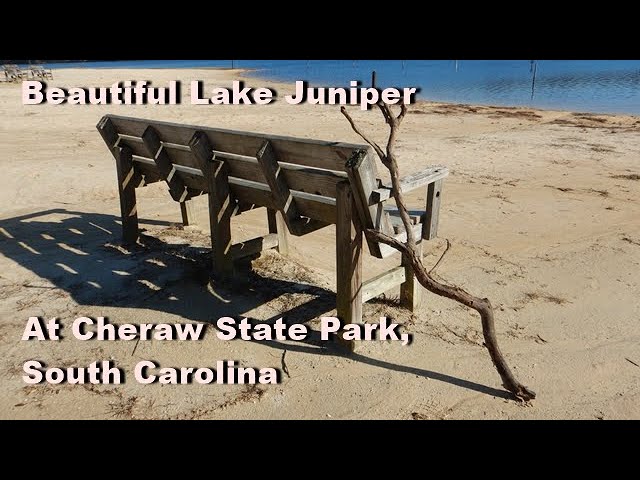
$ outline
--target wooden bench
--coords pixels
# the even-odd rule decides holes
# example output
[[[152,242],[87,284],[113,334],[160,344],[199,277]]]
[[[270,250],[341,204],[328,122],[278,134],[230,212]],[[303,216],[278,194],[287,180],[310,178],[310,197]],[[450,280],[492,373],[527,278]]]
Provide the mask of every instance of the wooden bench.
[[[29,75],[30,73],[31,78],[35,79],[36,77],[40,78],[44,80],[49,79],[53,80],[53,74],[51,69],[46,69],[42,66],[38,65],[30,66],[30,70]]]
[[[20,69],[17,65],[13,64],[6,64],[2,66],[5,77],[5,82],[17,82],[22,79],[28,77],[28,72]]]
[[[287,232],[299,237],[330,224],[336,224],[337,314],[344,323],[361,322],[363,303],[400,284],[400,303],[413,311],[420,302],[420,288],[410,269],[401,265],[365,282],[362,282],[363,230],[373,228],[400,239],[407,238],[395,208],[386,204],[393,201],[391,189],[378,180],[375,155],[369,146],[235,131],[107,115],[96,126],[116,161],[124,242],[136,242],[139,234],[135,189],[159,181],[166,181],[172,198],[180,204],[184,225],[191,224],[189,201],[194,197],[208,193],[208,200],[214,275],[223,280],[233,279],[235,261],[270,248],[277,248],[281,254],[287,254]],[[426,204],[423,210],[411,212],[416,238],[428,241],[436,236],[443,179],[449,174],[446,167],[436,166],[401,180],[403,193],[421,187],[426,188]],[[260,206],[267,209],[269,233],[248,241],[233,243],[231,237],[231,217]],[[368,241],[369,252],[373,257],[384,258],[397,252],[384,244]]]

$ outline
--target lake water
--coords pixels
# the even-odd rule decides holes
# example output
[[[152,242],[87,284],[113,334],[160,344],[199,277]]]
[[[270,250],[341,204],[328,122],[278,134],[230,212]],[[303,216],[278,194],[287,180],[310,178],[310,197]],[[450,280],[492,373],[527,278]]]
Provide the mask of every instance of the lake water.
[[[281,81],[307,80],[314,86],[347,86],[350,80],[359,80],[368,86],[373,69],[377,72],[377,86],[421,87],[418,97],[427,100],[461,103],[532,107],[602,113],[626,113],[640,115],[640,60],[467,60],[390,60],[386,61],[344,60],[301,60],[295,61],[237,60],[232,63],[237,68],[255,69],[250,75]],[[178,68],[231,67],[232,60],[150,60],[145,61],[89,62],[48,65],[53,68],[83,67],[88,68]]]

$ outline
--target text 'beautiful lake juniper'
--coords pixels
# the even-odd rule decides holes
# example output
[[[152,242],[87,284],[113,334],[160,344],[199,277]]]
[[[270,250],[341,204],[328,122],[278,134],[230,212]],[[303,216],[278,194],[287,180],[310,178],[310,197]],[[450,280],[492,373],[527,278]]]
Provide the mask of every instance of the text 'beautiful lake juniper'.
[[[181,85],[179,81],[170,81],[166,87],[153,87],[150,81],[141,81],[129,80],[115,83],[109,87],[72,87],[68,88],[54,87],[48,88],[46,83],[41,81],[24,81],[22,87],[22,101],[24,105],[34,105],[46,103],[57,105],[67,103],[73,105],[103,105],[107,104],[124,105],[150,104],[155,105],[173,105],[181,103]],[[413,103],[420,88],[414,87],[380,89],[373,87],[361,87],[359,81],[350,81],[350,88],[332,87],[310,87],[306,81],[295,81],[295,94],[285,96],[285,101],[292,105],[304,104],[359,105],[362,110],[366,110],[380,101],[389,105]],[[277,92],[270,88],[245,87],[244,81],[232,81],[232,88],[216,87],[205,93],[204,82],[193,80],[190,84],[190,101],[192,105],[268,105],[277,99]]]

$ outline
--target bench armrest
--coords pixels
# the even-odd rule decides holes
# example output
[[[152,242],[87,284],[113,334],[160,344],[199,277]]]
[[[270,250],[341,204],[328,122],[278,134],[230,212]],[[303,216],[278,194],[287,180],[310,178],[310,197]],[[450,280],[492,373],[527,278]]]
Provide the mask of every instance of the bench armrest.
[[[431,166],[420,172],[405,177],[400,180],[402,193],[407,193],[419,187],[427,185],[444,178],[449,174],[448,168],[443,166]],[[370,201],[372,206],[388,199],[393,195],[390,187],[382,186],[379,188],[373,191]]]

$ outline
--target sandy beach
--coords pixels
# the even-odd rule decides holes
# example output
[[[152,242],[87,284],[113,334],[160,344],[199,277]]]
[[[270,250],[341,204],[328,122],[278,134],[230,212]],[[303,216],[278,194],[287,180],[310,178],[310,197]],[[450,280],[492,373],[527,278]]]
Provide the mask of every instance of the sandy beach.
[[[490,300],[496,309],[498,337],[502,350],[518,378],[537,393],[537,399],[526,406],[508,398],[483,343],[479,318],[474,312],[425,291],[423,308],[414,315],[396,307],[397,291],[364,305],[364,319],[370,322],[387,315],[413,335],[413,343],[363,342],[351,357],[316,344],[289,342],[286,347],[287,374],[278,385],[141,385],[130,374],[137,363],[149,359],[164,367],[213,366],[217,360],[235,360],[243,365],[281,368],[283,345],[265,342],[219,341],[210,327],[202,340],[193,342],[77,341],[68,334],[62,341],[21,341],[28,317],[59,318],[66,329],[78,316],[107,317],[114,323],[210,323],[222,316],[268,318],[314,301],[330,314],[335,305],[335,227],[328,227],[301,238],[292,237],[289,258],[270,251],[255,261],[248,287],[224,298],[211,291],[203,268],[210,245],[206,197],[194,199],[196,226],[182,228],[179,209],[162,182],[138,190],[138,211],[145,236],[144,246],[131,251],[120,244],[120,220],[115,163],[95,127],[105,113],[191,124],[362,144],[336,106],[290,105],[281,100],[269,105],[190,105],[185,87],[181,105],[22,105],[21,84],[0,83],[0,162],[4,176],[0,196],[0,418],[7,419],[557,419],[640,419],[640,165],[640,117],[421,102],[411,105],[396,146],[403,176],[440,163],[452,171],[445,183],[438,239],[426,245],[424,263],[433,266],[450,240],[452,246],[437,270],[437,277]],[[141,70],[57,69],[49,86],[107,86],[122,80],[150,80],[161,86],[172,80],[203,80],[208,87],[229,86],[242,72],[222,70]],[[126,382],[119,385],[27,385],[23,380],[23,364],[32,358],[57,367],[85,366],[94,361],[111,360],[128,373]],[[262,208],[233,218],[234,241],[267,233],[266,214]],[[383,143],[387,129],[378,111],[349,110],[362,128]],[[396,256],[383,260],[365,258],[364,278],[369,278],[400,261]],[[293,86],[245,77],[248,86],[275,88],[279,97],[293,93]],[[424,205],[424,192],[418,189],[410,198],[410,205]]]

